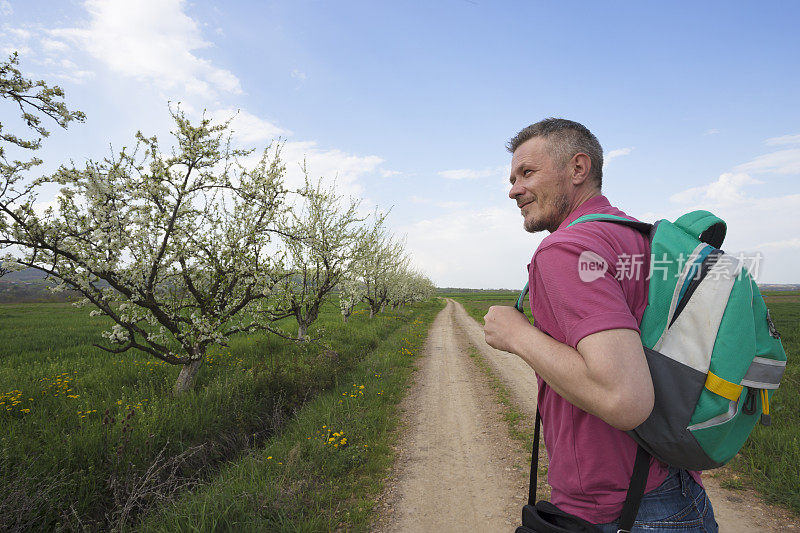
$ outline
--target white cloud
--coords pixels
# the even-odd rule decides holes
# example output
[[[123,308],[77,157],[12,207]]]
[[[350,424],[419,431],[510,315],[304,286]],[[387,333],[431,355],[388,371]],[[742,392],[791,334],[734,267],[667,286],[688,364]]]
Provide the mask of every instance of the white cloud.
[[[634,147],[626,147],[624,148],[612,150],[604,155],[604,164],[608,164],[614,159],[628,155],[633,151]]]
[[[800,135],[783,135],[785,136],[774,137],[767,140],[763,142],[768,145],[789,145],[800,144]]]
[[[759,245],[758,248],[765,249],[763,248],[784,249],[800,249],[800,238],[787,239],[787,240],[767,242]]]
[[[307,79],[307,75],[303,72],[297,69],[294,69],[291,73],[291,77],[297,79],[301,81],[305,81]]]
[[[390,170],[381,169],[379,172],[382,177],[386,178],[402,174],[400,171]]]
[[[711,211],[726,222],[728,230],[723,247],[726,251],[749,250],[763,255],[763,262],[759,263],[758,282],[793,283],[800,282],[796,270],[800,240],[796,235],[796,228],[800,227],[800,194],[778,195],[765,197],[743,192],[745,187],[763,184],[743,172],[722,174],[717,180],[707,185],[693,188],[674,194],[669,198],[675,206],[653,218],[665,218],[672,220],[685,213],[700,209]]]
[[[497,176],[505,171],[507,167],[504,165],[498,167],[486,168],[482,170],[468,169],[457,169],[441,171],[437,174],[447,179],[456,180],[469,179],[467,180],[478,179],[493,176]]]
[[[54,76],[61,78],[66,79],[75,83],[81,84],[95,77],[95,72],[81,68],[72,61],[67,59],[62,59],[58,64],[59,70],[54,71]]]
[[[214,66],[211,62],[195,55],[194,51],[210,47],[211,43],[203,39],[200,26],[184,12],[185,2],[181,0],[142,0],[135,2],[122,2],[110,0],[87,0],[85,4],[91,18],[84,27],[55,29],[48,32],[51,36],[72,41],[115,72],[150,83],[162,90],[176,94],[188,93],[209,96],[219,92],[237,94],[242,93],[239,80],[232,72]]]
[[[290,187],[298,187],[303,181],[303,175],[300,168],[301,163],[305,160],[310,177],[315,180],[321,177],[326,181],[335,180],[337,190],[340,194],[356,197],[363,197],[363,186],[358,182],[362,178],[379,172],[379,166],[385,161],[376,155],[360,156],[348,153],[338,149],[328,149],[320,148],[315,141],[294,141],[285,143],[282,149],[282,155],[286,165],[286,184]]]
[[[467,206],[469,203],[462,201],[445,201],[443,202],[435,201],[429,198],[421,197],[413,195],[408,198],[413,203],[418,204],[431,205],[443,209],[459,209]]]
[[[715,128],[710,128],[703,133],[707,136],[719,134],[720,132],[720,130]]]
[[[767,173],[782,174],[800,174],[800,148],[793,148],[779,151],[757,157],[753,160],[738,166],[734,169],[738,172]]]
[[[42,218],[46,215],[47,211],[51,209],[57,213],[60,211],[58,202],[55,198],[47,201],[41,201],[33,203],[32,207],[35,213],[38,217]]]
[[[524,231],[518,209],[509,208],[491,208],[467,212],[450,212],[434,218],[420,221],[400,228],[407,236],[407,247],[416,266],[423,271],[439,286],[498,288],[521,288],[527,279],[526,266],[545,233],[531,235]]]
[[[13,13],[13,9],[8,0],[4,0],[0,1],[0,14],[4,16],[11,16]]]
[[[43,50],[47,53],[54,53],[65,52],[70,48],[67,44],[62,41],[49,38],[44,38],[40,40],[40,44]]]
[[[282,136],[285,137],[291,135],[291,132],[246,111],[229,108],[215,110],[209,114],[214,122],[223,122],[231,119],[231,129],[233,130],[235,139],[245,145],[268,142]]]
[[[32,33],[29,29],[21,28],[12,28],[4,25],[3,32],[19,40],[27,40],[32,37]]]
[[[740,202],[744,200],[744,196],[741,191],[743,186],[747,185],[763,183],[754,179],[747,174],[743,173],[723,173],[716,181],[704,186],[695,187],[673,194],[670,198],[671,201],[679,203],[699,203],[706,202],[716,204],[730,204]]]
[[[56,40],[46,36],[46,31],[37,27],[27,26],[23,28],[12,28],[5,25],[2,29],[2,39],[6,39],[0,45],[0,49],[5,56],[15,51],[21,56],[24,68],[26,69],[36,65],[45,67],[48,79],[52,78],[66,80],[80,84],[94,77],[93,72],[79,66],[68,57],[69,46],[62,41]],[[41,77],[25,72],[27,76],[35,78]]]

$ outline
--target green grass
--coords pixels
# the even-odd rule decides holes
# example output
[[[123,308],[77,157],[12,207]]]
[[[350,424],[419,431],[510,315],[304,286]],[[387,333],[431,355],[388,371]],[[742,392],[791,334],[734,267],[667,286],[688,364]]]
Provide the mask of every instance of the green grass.
[[[323,392],[339,386],[358,365],[401,328],[434,304],[405,308],[369,320],[362,309],[344,326],[336,305],[327,306],[312,332],[324,330],[335,355],[314,345],[302,346],[265,334],[231,339],[229,348],[212,351],[199,376],[195,391],[175,397],[171,391],[179,369],[137,352],[113,356],[92,346],[106,323],[66,304],[0,305],[0,427],[0,530],[108,529],[183,493],[188,487],[211,476],[223,464],[260,445],[280,431],[299,408]]]
[[[787,368],[780,386],[771,403],[772,424],[769,428],[757,425],[741,452],[731,463],[732,470],[741,475],[744,480],[736,482],[737,486],[746,485],[761,493],[766,500],[784,505],[800,515],[800,358],[800,291],[776,291],[763,294],[777,328],[782,335],[782,341],[788,357]],[[488,308],[493,305],[513,305],[517,294],[508,291],[482,293],[450,293],[443,296],[451,297],[462,303],[470,315],[481,323]]]
[[[733,468],[744,476],[749,484],[763,495],[767,500],[785,505],[800,515],[800,294],[795,294],[793,299],[783,292],[765,293],[765,299],[776,327],[782,336],[782,342],[788,358],[787,367],[780,386],[770,403],[772,425],[768,427],[757,425],[741,452],[732,462]]]
[[[164,507],[147,517],[138,527],[144,531],[272,531],[277,532],[366,531],[374,515],[374,502],[392,463],[392,446],[397,438],[397,404],[406,393],[406,386],[413,364],[413,355],[420,349],[435,314],[441,309],[441,301],[426,305],[412,322],[406,323],[384,339],[379,348],[360,361],[337,387],[320,395],[305,405],[292,422],[279,434],[242,460],[229,465],[201,487],[172,505]]]
[[[491,306],[498,305],[513,306],[519,295],[519,291],[510,291],[504,290],[490,291],[453,292],[442,293],[441,296],[453,298],[461,303],[465,308],[468,314],[481,324],[483,324],[483,317]],[[530,320],[529,303],[527,296],[524,300],[524,308]]]

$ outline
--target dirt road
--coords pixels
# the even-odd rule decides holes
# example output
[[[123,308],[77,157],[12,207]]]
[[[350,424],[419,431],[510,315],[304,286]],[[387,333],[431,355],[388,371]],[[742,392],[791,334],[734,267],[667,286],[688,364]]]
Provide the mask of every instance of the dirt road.
[[[400,440],[394,473],[382,498],[379,517],[373,530],[377,532],[511,531],[518,525],[520,512],[526,500],[529,452],[508,436],[508,429],[487,378],[475,365],[468,354],[470,349],[478,349],[511,393],[518,408],[532,418],[535,412],[536,380],[530,368],[517,357],[491,348],[484,341],[482,326],[469,317],[461,304],[448,299],[446,308],[438,315],[431,329],[419,368],[404,404],[403,434]],[[800,530],[797,523],[784,511],[766,506],[754,495],[745,491],[727,491],[711,475],[703,477],[722,532],[740,533]]]

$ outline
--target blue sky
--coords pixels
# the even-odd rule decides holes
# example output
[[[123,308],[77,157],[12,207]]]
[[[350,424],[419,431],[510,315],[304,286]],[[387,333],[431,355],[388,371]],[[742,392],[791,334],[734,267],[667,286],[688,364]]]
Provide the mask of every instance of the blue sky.
[[[363,197],[365,207],[392,208],[388,225],[405,240],[416,265],[441,286],[518,288],[525,279],[525,266],[542,236],[525,234],[516,206],[508,198],[506,140],[522,127],[550,115],[581,121],[597,135],[606,152],[604,193],[623,210],[645,220],[676,217],[691,209],[706,208],[729,222],[726,251],[764,254],[757,273],[760,283],[800,283],[800,104],[800,39],[796,30],[800,7],[797,2],[492,2],[476,0],[429,2],[181,2],[174,0],[123,2],[20,2],[0,0],[0,51],[19,50],[25,73],[63,86],[71,106],[86,112],[87,122],[53,134],[42,151],[45,172],[72,158],[79,163],[131,144],[135,130],[166,137],[170,124],[167,101],[179,101],[189,113],[228,117],[239,110],[234,126],[243,145],[261,147],[279,135],[285,140],[290,183],[299,178],[296,162],[306,156],[312,175],[334,177],[342,193]],[[14,124],[14,108],[0,106],[1,122]]]

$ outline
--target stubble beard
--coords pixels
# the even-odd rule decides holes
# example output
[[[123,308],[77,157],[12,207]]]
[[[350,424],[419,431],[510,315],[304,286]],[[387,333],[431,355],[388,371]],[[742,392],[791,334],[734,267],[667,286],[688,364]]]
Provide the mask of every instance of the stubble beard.
[[[547,213],[540,217],[525,218],[523,225],[526,232],[535,233],[546,230],[552,232],[556,230],[569,213],[569,201],[566,194],[561,193],[553,198],[552,201],[548,201],[543,207],[552,207]]]

